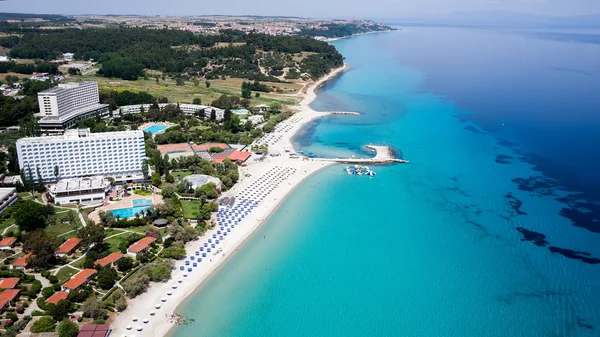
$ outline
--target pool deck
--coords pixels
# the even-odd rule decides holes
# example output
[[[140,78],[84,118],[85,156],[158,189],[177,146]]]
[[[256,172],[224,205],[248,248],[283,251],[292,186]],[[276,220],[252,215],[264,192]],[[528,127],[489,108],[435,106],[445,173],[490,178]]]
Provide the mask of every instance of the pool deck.
[[[118,202],[114,203],[105,204],[105,206],[99,208],[89,214],[89,218],[96,223],[100,223],[99,212],[102,211],[106,211],[133,207],[133,200],[151,199],[154,205],[158,205],[163,203],[163,199],[161,195],[155,194],[149,196],[145,196],[133,194],[129,196]]]

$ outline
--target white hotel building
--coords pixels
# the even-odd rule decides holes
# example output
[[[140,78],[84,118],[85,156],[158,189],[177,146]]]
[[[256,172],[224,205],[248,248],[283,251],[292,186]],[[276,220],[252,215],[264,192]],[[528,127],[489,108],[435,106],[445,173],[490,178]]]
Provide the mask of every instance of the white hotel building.
[[[98,85],[94,82],[81,82],[77,83],[72,83],[60,84],[56,87],[38,93],[38,98],[40,110],[35,116],[40,117],[39,124],[42,131],[47,134],[60,134],[64,133],[65,129],[72,127],[75,123],[78,120],[99,115],[103,116],[107,114],[108,109],[108,105],[99,103]]]
[[[38,167],[43,181],[55,181],[54,169],[57,165],[59,172],[58,179],[103,175],[118,178],[119,181],[138,180],[140,176],[142,164],[146,157],[143,131],[139,130],[133,131],[98,133],[90,133],[90,129],[75,129],[66,131],[64,135],[26,138],[19,139],[16,144],[19,164],[20,168],[24,170],[27,177],[30,171],[33,179],[37,179],[37,173]]]

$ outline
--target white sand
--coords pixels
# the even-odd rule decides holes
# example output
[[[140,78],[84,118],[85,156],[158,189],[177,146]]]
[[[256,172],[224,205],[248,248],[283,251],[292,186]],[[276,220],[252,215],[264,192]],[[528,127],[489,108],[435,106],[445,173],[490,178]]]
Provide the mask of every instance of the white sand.
[[[175,313],[179,304],[188,296],[242,243],[254,232],[296,186],[317,170],[332,164],[328,162],[288,158],[285,148],[293,151],[291,139],[295,133],[311,120],[329,114],[325,112],[318,112],[311,109],[309,105],[316,97],[316,90],[326,81],[337,75],[347,67],[345,66],[337,69],[311,86],[298,108],[299,112],[279,125],[288,126],[287,131],[280,133],[282,137],[275,145],[269,145],[269,150],[278,150],[282,155],[278,157],[267,156],[263,162],[255,161],[256,156],[252,156],[247,163],[247,167],[240,168],[240,180],[233,189],[225,193],[224,196],[235,196],[246,187],[276,166],[295,168],[296,172],[286,179],[265,198],[218,246],[223,252],[216,255],[212,253],[190,272],[179,271],[179,267],[184,262],[178,261],[172,275],[172,279],[166,283],[152,283],[147,292],[130,301],[126,311],[117,315],[115,321],[111,324],[113,329],[112,336],[164,336],[175,323],[170,321],[171,315]],[[218,230],[215,228],[196,241],[190,243],[186,246],[187,256],[192,256],[197,249]],[[150,319],[148,324],[141,322],[145,318]],[[136,331],[137,327],[143,327],[143,332]],[[156,311],[155,316],[150,316],[150,311]],[[154,309],[157,304],[161,305],[161,309]],[[172,289],[173,284],[177,284],[177,289]],[[129,324],[133,330],[125,329]],[[132,321],[133,317],[137,317],[137,322]],[[167,295],[168,290],[172,292],[171,296]],[[161,301],[162,297],[166,298],[166,302]],[[177,283],[180,278],[183,283]],[[189,274],[185,278],[184,273]]]

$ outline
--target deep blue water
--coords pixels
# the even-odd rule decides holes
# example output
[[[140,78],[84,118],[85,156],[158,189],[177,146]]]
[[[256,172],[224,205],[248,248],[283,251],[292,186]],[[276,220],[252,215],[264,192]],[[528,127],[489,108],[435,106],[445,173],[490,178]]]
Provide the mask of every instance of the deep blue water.
[[[484,30],[413,26],[396,33],[376,34],[338,41],[334,44],[346,56],[350,69],[322,89],[314,108],[362,112],[361,116],[331,116],[316,121],[296,138],[296,146],[310,156],[371,155],[363,146],[368,143],[389,144],[411,164],[375,167],[377,178],[349,176],[337,165],[317,173],[300,186],[247,244],[178,311],[196,322],[178,328],[172,335],[176,336],[600,336],[600,268],[598,176],[599,158],[600,94],[600,46],[587,36],[579,42],[573,35],[559,39],[559,33]]]

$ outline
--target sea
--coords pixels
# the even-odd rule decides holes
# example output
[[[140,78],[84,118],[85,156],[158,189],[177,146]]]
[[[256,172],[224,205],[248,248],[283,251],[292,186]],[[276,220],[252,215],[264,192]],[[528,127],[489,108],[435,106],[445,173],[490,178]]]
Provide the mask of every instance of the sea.
[[[390,145],[398,156],[411,163],[373,167],[376,177],[347,175],[342,164],[326,168],[307,179],[227,263],[177,310],[186,318],[170,335],[177,337],[206,336],[238,337],[293,336],[600,336],[600,106],[600,31],[575,30],[404,25],[396,32],[364,35],[332,42],[346,58],[349,69],[322,88],[312,106],[317,110],[360,111],[360,116],[329,116],[316,120],[294,138],[296,148],[311,157],[369,157],[368,144]]]

